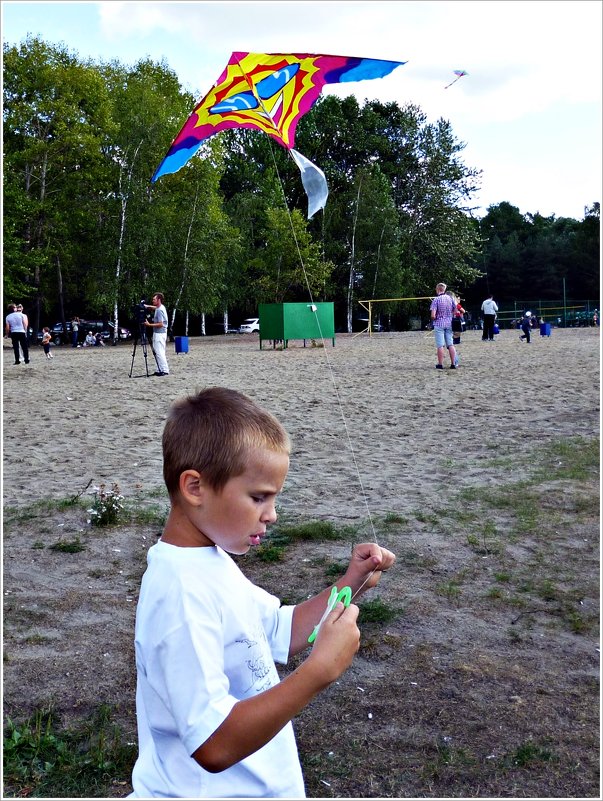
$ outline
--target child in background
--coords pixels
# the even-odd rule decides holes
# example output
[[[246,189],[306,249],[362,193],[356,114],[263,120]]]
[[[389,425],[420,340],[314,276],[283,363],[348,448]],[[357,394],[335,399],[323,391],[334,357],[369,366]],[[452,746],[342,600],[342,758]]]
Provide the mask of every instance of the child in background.
[[[53,355],[51,352],[51,339],[52,339],[49,327],[44,327],[42,333],[42,345],[45,353],[48,360],[53,359]]]
[[[143,578],[136,617],[137,714],[140,750],[133,772],[131,798],[148,797],[304,798],[305,792],[291,721],[311,700],[347,670],[359,646],[358,606],[338,603],[323,622],[306,660],[280,682],[275,665],[308,648],[308,639],[325,611],[331,588],[295,606],[281,606],[280,601],[248,580],[228,554],[241,555],[262,542],[268,526],[276,521],[275,502],[288,472],[290,445],[288,435],[277,420],[244,395],[226,388],[211,388],[173,403],[163,433],[164,478],[170,497],[170,510],[161,539],[148,550],[148,566]],[[347,570],[337,587],[349,586],[356,597],[377,584],[382,572],[394,564],[395,555],[375,543],[356,545]]]
[[[527,344],[531,343],[530,342],[530,331],[532,324],[532,315],[530,311],[526,311],[521,321],[521,328],[524,334],[520,335],[520,340],[526,340]]]
[[[461,342],[462,324],[466,311],[462,306],[460,297],[453,292],[449,292],[455,304],[452,321],[453,345],[458,346]],[[459,360],[458,351],[456,351],[454,364],[458,367]]]

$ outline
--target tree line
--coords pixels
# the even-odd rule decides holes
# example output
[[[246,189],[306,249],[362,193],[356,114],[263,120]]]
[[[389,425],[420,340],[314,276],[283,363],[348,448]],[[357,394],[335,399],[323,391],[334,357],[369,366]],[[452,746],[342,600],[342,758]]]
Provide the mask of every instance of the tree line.
[[[166,63],[142,60],[132,66],[83,60],[63,47],[31,36],[19,45],[3,44],[4,199],[4,298],[23,301],[37,330],[43,321],[95,314],[114,321],[116,328],[140,300],[159,290],[165,295],[173,331],[204,333],[207,317],[223,320],[255,315],[258,304],[302,300],[334,301],[340,329],[351,330],[359,299],[413,297],[431,294],[436,282],[442,279],[471,302],[492,291],[500,302],[523,295],[558,298],[562,279],[572,297],[595,298],[599,293],[599,202],[585,209],[584,220],[526,215],[504,201],[477,220],[471,198],[480,185],[481,171],[462,162],[463,147],[446,119],[429,122],[419,106],[323,97],[299,123],[295,147],[325,171],[330,191],[325,210],[306,220],[306,201],[298,170],[286,152],[263,133],[232,129],[208,140],[185,167],[151,185],[150,178],[196,102]],[[402,318],[417,310],[392,303],[381,310]]]

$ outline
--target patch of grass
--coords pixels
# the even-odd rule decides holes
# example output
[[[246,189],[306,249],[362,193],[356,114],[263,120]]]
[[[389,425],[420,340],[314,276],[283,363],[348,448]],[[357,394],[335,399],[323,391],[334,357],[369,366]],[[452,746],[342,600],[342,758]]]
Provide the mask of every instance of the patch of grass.
[[[107,576],[108,575],[107,571],[100,569],[94,569],[90,571],[89,571],[87,575],[91,578],[103,578]]]
[[[449,599],[450,601],[458,599],[461,593],[461,582],[457,579],[452,579],[448,581],[440,584],[436,588],[437,593]]]
[[[149,506],[129,503],[124,509],[123,514],[124,521],[127,520],[130,524],[149,526],[156,526],[163,528],[166,522],[170,508],[168,504],[160,506],[155,504]]]
[[[385,603],[382,599],[377,597],[363,603],[359,604],[358,626],[369,623],[385,625],[395,619],[398,613],[398,610]]]
[[[5,524],[10,523],[21,522],[20,523],[46,516],[48,512],[63,511],[75,508],[85,508],[86,504],[85,500],[78,496],[70,498],[56,499],[38,499],[28,504],[27,508],[11,507],[6,507],[4,511]]]
[[[344,539],[348,533],[348,529],[338,528],[328,521],[322,521],[321,520],[295,524],[289,524],[281,529],[279,529],[279,534],[288,538],[291,542],[298,541],[323,541]]]
[[[440,520],[438,515],[434,513],[429,514],[421,510],[417,510],[414,514],[416,520],[419,522],[436,526],[439,528],[440,524]]]
[[[273,562],[282,561],[285,556],[286,547],[296,542],[305,541],[331,541],[345,539],[352,535],[356,536],[356,529],[351,527],[337,527],[328,521],[309,521],[297,523],[283,523],[272,529],[262,544],[253,550],[254,557],[263,562]]]
[[[550,750],[539,745],[530,740],[519,745],[510,755],[503,759],[504,764],[516,767],[526,767],[532,763],[539,761],[549,762],[555,759],[554,755]]]
[[[41,709],[24,722],[18,723],[8,719],[4,730],[4,787],[6,794],[15,797],[25,796],[42,797],[107,797],[114,780],[130,773],[136,754],[135,744],[122,742],[119,728],[111,721],[112,711],[107,705],[101,705],[87,721],[82,721],[77,728],[69,729],[60,727],[60,720],[52,708]]]
[[[563,609],[563,620],[575,634],[586,634],[594,630],[598,623],[598,615],[585,616],[581,615],[576,609]]]
[[[51,639],[43,635],[38,634],[34,634],[25,638],[25,642],[29,644],[41,644],[47,642]]]
[[[80,552],[86,549],[86,545],[82,543],[79,537],[76,537],[72,540],[65,540],[61,539],[48,547],[52,550],[64,553],[75,553]]]
[[[562,480],[583,481],[595,478],[598,474],[601,456],[599,439],[572,438],[557,441],[550,444],[545,450],[545,466],[539,468],[535,476],[537,480]]]
[[[39,540],[37,540],[31,545],[32,549],[35,549],[40,550],[45,548],[45,547],[44,543]]]
[[[328,578],[337,578],[345,573],[347,567],[347,563],[339,562],[332,562],[326,566],[325,571],[325,576]]]
[[[560,591],[555,586],[551,580],[546,579],[541,582],[536,591],[539,597],[546,601],[552,601],[559,600],[561,596]]]
[[[438,737],[435,747],[435,757],[431,759],[426,759],[421,771],[422,778],[429,782],[432,780],[445,780],[446,775],[449,775],[450,771],[461,771],[468,768],[477,766],[478,761],[472,753],[464,748],[456,748],[452,746],[450,737]]]
[[[263,544],[257,547],[254,552],[257,559],[262,562],[269,563],[278,562],[283,560],[285,555],[285,548],[280,545],[268,542],[267,544]]]
[[[391,512],[385,515],[381,521],[383,525],[388,526],[402,525],[408,522],[407,518],[397,513]]]

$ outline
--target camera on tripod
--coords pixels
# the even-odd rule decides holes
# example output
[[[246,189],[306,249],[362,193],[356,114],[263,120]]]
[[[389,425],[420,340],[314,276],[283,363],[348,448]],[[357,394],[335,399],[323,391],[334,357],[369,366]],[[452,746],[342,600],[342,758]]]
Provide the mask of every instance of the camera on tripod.
[[[147,314],[146,305],[144,299],[139,302],[139,303],[132,306],[132,312],[134,321],[141,327],[144,326],[145,322],[147,318]]]

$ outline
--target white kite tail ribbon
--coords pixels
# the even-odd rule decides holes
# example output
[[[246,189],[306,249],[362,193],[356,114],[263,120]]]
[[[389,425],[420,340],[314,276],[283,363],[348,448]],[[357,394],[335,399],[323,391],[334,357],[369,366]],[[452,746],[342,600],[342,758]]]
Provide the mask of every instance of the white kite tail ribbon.
[[[325,207],[328,196],[328,188],[326,179],[324,172],[299,152],[291,148],[289,152],[300,170],[301,174],[302,183],[308,197],[308,219],[311,219],[316,212]]]

